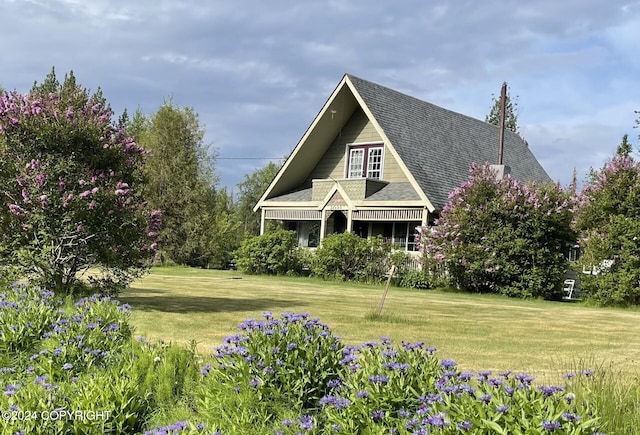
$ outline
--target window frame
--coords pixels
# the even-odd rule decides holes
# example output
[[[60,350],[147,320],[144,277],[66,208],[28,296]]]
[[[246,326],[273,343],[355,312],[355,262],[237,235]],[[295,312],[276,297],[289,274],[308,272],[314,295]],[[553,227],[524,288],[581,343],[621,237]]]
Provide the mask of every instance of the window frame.
[[[383,143],[356,143],[352,144],[347,144],[346,153],[345,178],[349,179],[366,178],[381,180],[383,179],[385,148]],[[357,150],[363,150],[362,157],[362,164],[360,174],[360,176],[352,176],[352,172],[351,164],[353,152]],[[376,164],[380,167],[374,170],[370,168],[371,160],[371,153],[376,150],[380,150],[379,160]],[[371,172],[376,172],[380,175],[377,178],[368,176]]]

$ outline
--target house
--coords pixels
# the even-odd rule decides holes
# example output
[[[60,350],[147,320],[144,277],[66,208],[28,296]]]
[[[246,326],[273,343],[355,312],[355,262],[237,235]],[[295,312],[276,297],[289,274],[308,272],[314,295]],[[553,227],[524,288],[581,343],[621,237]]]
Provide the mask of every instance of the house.
[[[420,228],[432,224],[444,206],[450,193],[467,179],[470,163],[496,162],[499,148],[499,127],[440,107],[371,82],[347,74],[341,80],[254,208],[261,211],[261,234],[268,220],[281,221],[287,229],[296,230],[300,246],[315,247],[328,234],[351,231],[362,237],[381,236],[409,251],[417,250],[414,236]],[[530,150],[526,142],[514,132],[505,131],[503,161],[512,176],[525,181],[548,182],[550,178]]]

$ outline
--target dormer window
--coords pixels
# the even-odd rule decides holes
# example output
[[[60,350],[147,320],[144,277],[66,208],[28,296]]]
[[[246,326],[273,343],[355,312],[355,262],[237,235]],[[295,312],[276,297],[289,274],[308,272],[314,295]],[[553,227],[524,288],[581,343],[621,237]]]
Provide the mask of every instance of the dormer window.
[[[348,151],[347,178],[366,178],[379,179],[382,177],[383,157],[383,146],[379,144],[373,145],[359,145],[349,146]]]

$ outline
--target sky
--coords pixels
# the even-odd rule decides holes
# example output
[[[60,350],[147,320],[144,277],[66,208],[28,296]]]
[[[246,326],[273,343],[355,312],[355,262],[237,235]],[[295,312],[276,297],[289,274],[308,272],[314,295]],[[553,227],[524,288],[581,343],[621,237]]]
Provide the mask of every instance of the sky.
[[[626,132],[637,151],[639,129],[633,129],[640,103],[640,1],[634,0],[475,0],[325,0],[321,1],[251,0],[0,0],[0,87],[26,93],[36,81],[42,81],[53,66],[60,80],[71,70],[80,84],[94,91],[100,87],[117,116],[125,109],[152,115],[169,97],[177,107],[193,107],[206,131],[205,142],[218,157],[216,168],[221,184],[231,189],[251,171],[289,155],[345,73],[354,75],[475,118],[485,119],[503,81],[507,81],[512,99],[517,97],[520,132],[552,179],[568,185],[575,167],[580,182],[584,181],[591,167],[599,169],[614,152]]]

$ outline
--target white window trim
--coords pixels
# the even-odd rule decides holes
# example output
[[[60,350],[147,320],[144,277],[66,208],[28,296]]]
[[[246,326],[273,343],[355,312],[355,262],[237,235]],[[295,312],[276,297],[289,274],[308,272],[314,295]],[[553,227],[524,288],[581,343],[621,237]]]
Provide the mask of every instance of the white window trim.
[[[353,148],[365,148],[367,151],[366,158],[367,156],[367,166],[368,166],[368,153],[370,149],[377,148],[382,148],[380,175],[379,180],[383,180],[384,174],[384,170],[386,153],[385,146],[384,142],[358,142],[354,143],[347,143],[345,146],[345,160],[344,179],[357,179],[355,178],[350,178],[349,175],[350,157],[350,153]],[[365,176],[368,172],[368,168],[366,168]],[[364,177],[357,177],[360,178],[367,178],[366,176]]]

